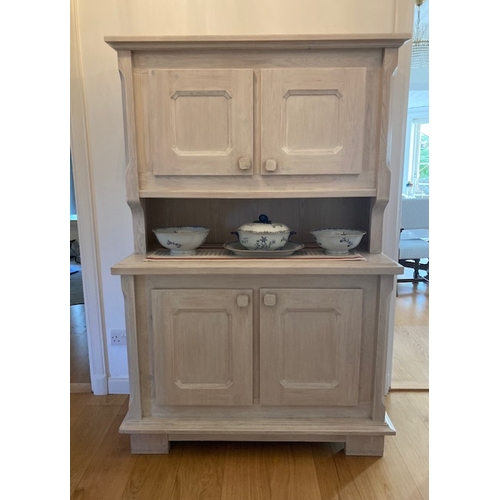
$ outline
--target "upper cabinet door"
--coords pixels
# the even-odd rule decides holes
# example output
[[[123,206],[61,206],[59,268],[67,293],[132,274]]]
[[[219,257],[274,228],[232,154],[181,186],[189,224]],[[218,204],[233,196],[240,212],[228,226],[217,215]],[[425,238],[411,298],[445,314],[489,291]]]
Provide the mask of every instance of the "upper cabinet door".
[[[253,73],[252,69],[238,70],[230,69],[178,70],[150,69],[149,80],[151,96],[149,107],[151,160],[154,175],[251,175],[253,171]]]
[[[325,69],[308,68],[294,69],[262,69],[262,174],[277,175],[357,174],[362,172],[364,130],[365,126],[365,102],[366,68],[345,68]]]

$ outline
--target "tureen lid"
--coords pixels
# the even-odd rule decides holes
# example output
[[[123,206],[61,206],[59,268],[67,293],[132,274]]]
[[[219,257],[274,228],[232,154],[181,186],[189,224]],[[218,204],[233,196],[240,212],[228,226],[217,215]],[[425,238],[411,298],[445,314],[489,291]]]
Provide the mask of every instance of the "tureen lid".
[[[253,222],[244,224],[237,229],[240,231],[248,231],[268,234],[284,232],[285,231],[289,231],[289,229],[285,224],[279,223],[274,223],[268,219],[268,218],[265,214],[261,214],[258,221]]]

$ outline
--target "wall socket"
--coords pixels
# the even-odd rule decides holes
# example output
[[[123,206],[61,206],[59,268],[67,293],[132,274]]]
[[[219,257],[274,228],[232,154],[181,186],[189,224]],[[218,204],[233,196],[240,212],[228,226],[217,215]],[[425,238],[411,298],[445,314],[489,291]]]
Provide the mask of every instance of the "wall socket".
[[[126,330],[116,329],[110,331],[111,343],[111,345],[126,345]]]

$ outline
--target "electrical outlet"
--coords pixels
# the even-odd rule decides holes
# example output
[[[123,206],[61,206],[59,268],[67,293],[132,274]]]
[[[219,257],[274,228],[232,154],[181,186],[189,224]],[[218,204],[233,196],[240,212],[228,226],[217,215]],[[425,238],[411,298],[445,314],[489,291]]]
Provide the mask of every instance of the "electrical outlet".
[[[111,341],[111,345],[126,345],[126,332],[125,330],[121,330],[115,329],[117,330],[111,330],[110,333]]]

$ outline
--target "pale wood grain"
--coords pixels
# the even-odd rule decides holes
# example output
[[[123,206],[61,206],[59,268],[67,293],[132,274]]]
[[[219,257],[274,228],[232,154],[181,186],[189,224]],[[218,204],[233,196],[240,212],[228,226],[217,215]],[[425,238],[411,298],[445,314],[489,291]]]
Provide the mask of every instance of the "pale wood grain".
[[[428,397],[419,392],[412,392],[406,392],[406,398],[411,404],[418,417],[429,430],[429,404]]]
[[[261,350],[260,357],[261,403],[267,405],[310,405],[314,406],[357,405],[358,398],[363,290],[290,289],[286,290],[265,288],[260,290],[261,301],[268,294],[276,297],[276,306],[261,306],[260,323],[260,334]],[[309,330],[314,323],[314,331]]]
[[[398,295],[396,299],[395,320],[395,326],[429,326],[429,284],[423,283],[414,284],[408,283],[400,283],[397,285],[398,291]]]
[[[140,382],[142,414],[138,417],[130,414],[122,426],[122,432],[158,434],[170,433],[169,439],[202,437],[215,439],[232,438],[239,433],[250,439],[260,436],[270,438],[273,432],[282,439],[328,439],[327,435],[344,435],[358,432],[367,436],[389,434],[393,431],[384,422],[383,405],[373,397],[374,350],[382,349],[377,355],[381,360],[385,359],[383,335],[375,332],[384,325],[377,322],[377,290],[380,285],[380,277],[376,275],[344,276],[245,276],[245,289],[241,289],[241,276],[232,274],[225,276],[199,274],[163,276],[154,274],[135,279],[135,293],[137,300],[134,306],[135,318],[134,328],[139,332],[140,344],[138,363],[144,374],[150,374],[151,378],[143,376]],[[189,403],[198,405],[199,411],[194,415],[180,407],[176,414],[172,413],[173,405],[166,403],[165,394],[179,389],[171,377],[170,390],[165,389],[165,378],[161,368],[175,365],[162,359],[166,352],[176,352],[170,348],[165,351],[154,339],[172,328],[161,318],[170,306],[179,311],[179,299],[185,300],[187,311],[216,304],[219,292],[230,293],[235,297],[232,301],[225,300],[216,307],[226,309],[231,301],[238,310],[236,297],[243,293],[257,297],[261,289],[265,293],[269,286],[280,288],[277,294],[278,300],[283,293],[285,305],[303,310],[305,305],[301,299],[305,288],[322,290],[313,301],[313,308],[322,304],[331,308],[330,292],[340,294],[351,287],[360,288],[352,294],[363,291],[363,305],[361,314],[355,314],[356,321],[361,320],[362,328],[361,344],[351,343],[359,360],[359,400],[350,407],[340,405],[335,408],[335,418],[330,421],[321,421],[319,413],[310,412],[306,405],[303,416],[297,405],[294,412],[278,405],[273,415],[261,411],[258,399],[243,416],[233,404],[224,411],[226,418],[215,419],[214,409],[202,410],[203,399]],[[372,413],[380,428],[368,419],[358,421],[354,419],[343,422],[338,419],[355,416],[356,412],[367,417]],[[290,422],[266,428],[266,420],[271,417],[270,423],[286,416],[293,417]],[[150,297],[168,292],[170,297],[168,301],[160,300],[155,307]],[[325,405],[324,400],[318,401],[308,395],[307,400],[317,408],[319,403]],[[265,376],[266,372],[262,366],[255,374],[258,379]],[[290,290],[296,290],[297,300],[292,301],[289,296]],[[370,409],[369,401],[376,401],[377,412]],[[349,381],[344,390],[356,391]],[[260,330],[256,321],[253,332],[256,336]],[[262,307],[257,299],[249,307]],[[383,370],[383,362],[378,362],[378,370]],[[199,299],[204,289],[205,302]],[[309,423],[301,420],[301,416],[309,418]],[[156,317],[160,320],[155,323],[150,320]],[[252,350],[250,346],[246,351],[249,355]],[[339,372],[340,378],[347,378]]]
[[[374,170],[369,170],[353,176],[340,175],[326,175],[320,176],[302,175],[298,183],[296,177],[284,176],[272,177],[268,175],[265,179],[260,175],[256,174],[252,176],[240,176],[236,179],[229,177],[216,178],[208,176],[191,176],[188,185],[183,177],[155,176],[150,172],[139,172],[140,192],[141,198],[190,198],[249,199],[256,198],[263,199],[302,198],[349,197],[376,197],[376,178]]]
[[[251,69],[184,69],[166,70],[154,68],[149,71],[149,124],[151,151],[151,166],[155,175],[201,175],[205,176],[234,175],[252,175],[252,168],[244,170],[239,168],[239,158],[247,158],[251,164],[253,145],[253,74]]]
[[[428,488],[429,460],[428,452],[429,440],[428,428],[423,421],[429,398],[428,392],[410,394],[415,400],[410,402],[407,393],[389,393],[386,399],[386,404],[398,432],[395,436],[385,440],[385,447],[384,456],[378,459],[370,457],[346,457],[344,452],[333,454],[333,459],[340,483],[341,499],[360,498],[364,499],[383,500],[390,498],[401,500],[427,500],[429,496]],[[419,413],[415,411],[415,406],[419,406]]]
[[[390,295],[393,291],[394,281],[392,277],[387,275],[380,276],[379,282],[376,320],[377,324],[375,331],[374,340],[376,343],[373,349],[375,356],[375,370],[373,378],[372,412],[371,417],[376,421],[382,421],[386,413],[384,401],[385,389],[385,382],[387,362],[388,337],[389,311],[388,305],[390,300]]]
[[[378,156],[377,169],[377,193],[373,201],[373,206],[371,216],[371,222],[370,243],[369,247],[371,252],[377,253],[382,251],[383,243],[384,211],[389,201],[391,172],[389,166],[389,156],[388,152],[389,138],[389,122],[391,99],[391,88],[394,71],[396,70],[398,58],[398,50],[393,48],[387,48],[383,54],[383,58],[381,74],[382,81],[381,88],[381,94],[378,112],[377,133],[378,131],[378,143],[370,154]]]
[[[242,294],[249,301],[253,295],[253,290],[218,290],[216,295],[212,289],[184,290],[152,290],[152,307],[156,401],[157,405],[226,405],[235,406],[252,404],[252,305],[248,302],[247,307],[240,307],[236,301]]]
[[[370,254],[359,252],[367,261],[336,261],[324,259],[294,259],[293,256],[283,259],[269,259],[257,258],[253,259],[239,258],[216,258],[209,261],[200,259],[180,259],[164,260],[155,262],[145,261],[147,254],[133,254],[113,266],[111,272],[115,275],[152,275],[227,275],[231,276],[244,274],[248,276],[255,275],[342,275],[356,276],[395,275],[400,273],[402,268],[386,256],[382,254]]]
[[[429,492],[429,429],[428,425],[429,415],[429,402],[428,391],[419,393],[393,393],[388,400],[387,406],[400,432],[394,438],[390,446],[396,446],[399,454],[420,494],[424,499],[428,498]]]
[[[134,285],[134,279],[131,275],[121,278],[121,283],[125,304],[125,318],[127,330],[127,355],[128,367],[130,404],[129,411],[129,416],[135,418],[140,418],[142,414],[140,373],[139,362],[139,348],[140,342],[138,338],[141,334],[137,330],[137,318],[141,313],[141,309],[135,307],[136,295],[136,291]]]
[[[197,418],[175,417],[145,417],[139,421],[126,418],[120,428],[121,432],[148,435],[167,433],[170,440],[199,440],[203,439],[220,440],[261,439],[267,441],[274,439],[278,441],[345,441],[348,435],[371,436],[395,435],[395,431],[390,421],[374,422],[369,418],[339,417],[335,418],[321,417],[300,417],[284,418],[278,414],[275,418],[257,417],[251,413],[245,417],[231,417],[214,419],[201,416]]]
[[[357,276],[345,275],[334,276],[322,275],[299,276],[285,274],[277,275],[273,274],[265,275],[245,276],[245,288],[252,288],[254,296],[258,296],[260,289],[271,287],[278,289],[311,289],[340,290],[353,288],[363,290],[362,327],[360,368],[359,377],[359,401],[356,407],[357,415],[367,416],[373,396],[374,351],[376,347],[375,341],[378,324],[376,320],[377,308],[376,301],[380,277],[375,275],[369,276],[365,274]],[[153,399],[155,374],[152,361],[155,356],[151,319],[153,314],[149,298],[154,290],[199,289],[211,289],[215,295],[219,289],[240,291],[242,284],[241,276],[234,274],[221,276],[196,274],[163,276],[157,273],[136,280],[136,294],[140,299],[135,309],[137,317],[136,327],[141,337],[139,356],[139,363],[144,373],[148,373],[152,378],[144,377],[141,387],[143,411],[146,416],[154,412],[158,416],[173,416],[168,407],[155,404]],[[260,300],[256,299],[252,302],[255,309],[254,336],[260,340],[259,332]],[[338,406],[336,412],[327,415],[339,417],[356,415],[356,411],[347,406]],[[257,399],[252,411],[255,416],[265,416]],[[236,416],[240,414],[235,407],[228,407],[224,414]],[[295,417],[302,415],[311,417],[314,413],[302,412],[295,406]],[[291,416],[290,410],[285,408],[284,413],[278,412],[273,416]],[[258,384],[260,369],[257,365],[254,375]],[[210,413],[202,412],[208,416],[218,416],[211,407]],[[186,409],[185,416],[193,416]],[[257,361],[259,351],[254,351]],[[379,417],[383,422],[383,413]],[[381,358],[386,356],[381,352]]]
[[[261,174],[284,175],[339,174],[357,174],[362,172],[363,142],[365,114],[364,103],[366,92],[366,68],[291,69],[262,69],[262,106],[261,147],[263,162],[273,159],[275,168],[269,173],[268,168],[261,169]]]
[[[393,368],[391,383],[391,390],[429,390],[429,326],[395,326],[394,331]]]
[[[168,442],[183,439],[239,439],[328,440],[346,442],[346,453],[382,454],[384,437],[395,433],[386,412],[383,397],[387,351],[389,301],[394,277],[402,267],[381,253],[383,214],[388,198],[390,179],[387,162],[388,126],[391,79],[405,35],[287,37],[190,37],[106,38],[106,42],[118,51],[123,87],[129,159],[127,199],[133,211],[135,254],[112,267],[112,273],[121,275],[125,298],[131,394],[130,409],[119,431],[132,434],[133,452],[168,452]],[[312,241],[309,231],[318,227],[355,225],[369,233],[360,247],[364,262],[334,262],[321,259],[196,259],[144,263],[144,254],[154,248],[153,224],[199,225],[202,218],[213,230],[209,242],[222,243],[240,224],[253,220],[266,209],[273,212],[271,219],[286,223],[306,242]],[[317,498],[319,490],[302,491],[295,462],[314,463],[308,447],[283,445],[290,467],[278,468],[270,483],[285,484],[288,498]],[[213,487],[203,495],[216,498],[221,494],[218,465],[208,479],[202,469],[198,478],[202,483],[213,479]],[[195,494],[188,485],[178,481],[173,494]],[[226,416],[213,418],[221,406],[227,406]],[[255,300],[263,295],[272,296],[277,300]],[[245,414],[238,406],[249,406]]]
[[[203,48],[207,50],[226,48],[234,48],[236,43],[252,49],[287,48],[305,47],[309,49],[316,48],[338,48],[395,47],[399,47],[407,40],[411,38],[411,34],[406,33],[382,34],[340,34],[299,34],[291,36],[287,35],[213,35],[179,36],[153,35],[143,36],[139,35],[131,36],[107,35],[103,40],[116,50],[151,50],[169,48],[169,49],[196,50]]]
[[[125,142],[127,163],[126,176],[126,185],[127,201],[132,213],[132,219],[134,239],[134,252],[145,252],[145,229],[144,202],[140,199],[139,188],[138,169],[137,158],[138,154],[137,147],[135,125],[134,127],[136,111],[141,115],[141,110],[136,107],[134,96],[132,65],[132,55],[130,51],[125,50],[118,52],[118,61],[122,91],[124,118]]]

